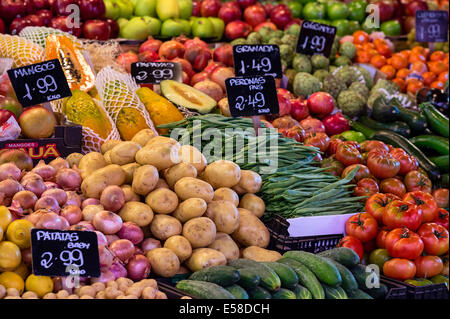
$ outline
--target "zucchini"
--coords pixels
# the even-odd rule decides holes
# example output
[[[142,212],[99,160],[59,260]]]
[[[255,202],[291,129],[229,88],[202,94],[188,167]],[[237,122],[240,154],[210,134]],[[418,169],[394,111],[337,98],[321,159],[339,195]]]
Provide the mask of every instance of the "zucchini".
[[[291,258],[300,262],[309,268],[316,276],[319,280],[331,286],[341,285],[342,279],[338,270],[334,265],[324,258],[318,255],[311,253],[303,251],[289,251],[285,253],[284,252],[283,257]]]
[[[440,170],[443,173],[448,173],[449,171],[449,155],[439,155],[441,156],[429,157],[429,158]]]
[[[370,295],[359,289],[356,290],[350,293],[349,294],[350,299],[373,299]]]
[[[289,289],[294,288],[298,283],[298,277],[296,273],[292,268],[287,265],[281,263],[271,262],[260,262],[263,264],[267,266],[277,273],[280,279],[281,283],[281,287]]]
[[[425,115],[421,112],[418,112],[410,110],[401,106],[398,106],[399,113],[397,114],[398,119],[406,123],[410,127],[411,131],[417,134],[424,134],[427,127],[427,119]]]
[[[349,269],[344,266],[333,259],[324,257],[325,258],[336,266],[340,274],[342,279],[342,283],[341,285],[344,290],[348,292],[349,291],[354,291],[352,290],[358,289],[358,284],[355,278]]]
[[[412,138],[410,140],[414,145],[421,149],[424,148],[433,150],[442,155],[449,155],[449,142],[448,138],[444,138],[440,136],[432,135],[420,135]]]
[[[340,286],[332,287],[328,285],[324,284],[322,284],[322,285],[324,289],[325,293],[327,299],[348,299],[348,297],[344,289],[343,290]]]
[[[314,299],[325,299],[325,294],[323,289],[319,281],[312,271],[302,263],[295,260],[291,258],[284,257],[277,261],[278,262],[288,265],[296,272],[299,278],[299,283],[307,288],[311,293]]]
[[[445,188],[449,188],[450,185],[449,180],[449,174],[447,173],[445,174],[443,174],[440,181],[439,180],[440,187]]]
[[[407,124],[403,122],[399,121],[395,121],[390,123],[384,123],[378,122],[366,116],[362,116],[361,118],[360,116],[359,122],[375,130],[387,130],[392,131],[405,137],[409,137],[411,134],[411,130]]]
[[[395,120],[398,115],[399,111],[398,106],[394,104],[390,103],[387,102],[386,98],[382,95],[378,96],[373,103],[372,112],[372,116],[375,120],[386,123]]]
[[[260,284],[260,276],[256,273],[255,273],[254,269],[250,268],[241,268],[243,269],[239,269],[240,275],[240,280],[236,283],[245,289],[252,289],[256,287]]]
[[[284,288],[280,288],[279,290],[273,293],[272,294],[272,299],[297,299],[296,294],[292,291]]]
[[[354,266],[360,263],[360,259],[358,255],[355,251],[349,248],[345,247],[338,247],[336,248],[335,248],[318,253],[319,256],[326,257],[334,260],[345,266],[350,267]]]
[[[223,287],[230,286],[238,282],[240,278],[240,272],[233,267],[220,265],[221,266],[214,266],[207,268],[203,269],[192,274],[188,279],[191,280],[210,282],[217,284]]]
[[[293,291],[296,295],[297,299],[312,299],[312,295],[310,291],[306,288],[300,285],[296,285],[296,286],[293,290]]]
[[[376,299],[385,299],[385,298],[389,291],[388,287],[385,284],[381,283],[379,284],[379,288],[368,288],[362,289],[373,298]]]
[[[427,119],[429,125],[434,132],[440,135],[449,138],[449,119],[435,108],[431,103],[427,102],[420,105],[421,110],[423,111]]]
[[[235,297],[228,291],[222,287],[216,284],[208,282],[192,280],[181,280],[176,284],[176,288],[186,293],[201,299],[235,299]]]
[[[252,268],[259,276],[261,281],[261,285],[266,288],[270,291],[274,291],[278,290],[281,286],[281,281],[277,274],[270,268],[262,264],[252,260],[240,258],[229,262],[229,266],[239,269],[246,268]]]
[[[236,298],[234,299],[249,299],[249,296],[247,292],[240,286],[235,284],[224,288],[228,291]]]
[[[269,291],[259,286],[256,287],[247,291],[250,297],[250,299],[272,299],[272,296],[269,292]]]

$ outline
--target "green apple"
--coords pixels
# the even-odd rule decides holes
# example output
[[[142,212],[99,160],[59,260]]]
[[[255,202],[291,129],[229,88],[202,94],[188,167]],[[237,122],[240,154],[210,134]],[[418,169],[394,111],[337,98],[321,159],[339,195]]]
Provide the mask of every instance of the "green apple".
[[[121,34],[124,38],[132,40],[146,40],[149,34],[148,26],[143,17],[133,17],[120,31]]]
[[[167,19],[162,23],[161,30],[161,36],[166,37],[171,37],[178,36],[182,34],[184,30],[184,24],[178,19]]]
[[[134,8],[133,5],[130,0],[116,0],[116,2],[118,5],[120,9],[120,17],[124,18],[129,19],[132,17]]]
[[[130,1],[133,5],[133,7],[135,7],[138,1],[139,0],[130,0]]]
[[[194,22],[192,28],[192,34],[197,37],[204,38],[210,38],[214,37],[215,33],[214,26],[210,19],[206,18],[196,18]]]
[[[187,19],[192,16],[193,5],[192,0],[176,0],[178,1],[179,9],[179,17],[182,19]]]
[[[105,10],[105,17],[108,18],[115,20],[116,20],[119,18],[120,14],[120,8],[118,4],[115,1],[111,0],[104,0]]]
[[[159,19],[152,17],[146,16],[145,15],[144,20],[148,26],[149,31],[149,35],[154,36],[159,34],[161,29],[161,22]]]
[[[179,6],[177,0],[157,0],[156,7],[156,12],[159,18],[163,21],[169,19],[179,18],[180,14]]]
[[[119,18],[117,21],[117,22],[119,26],[120,30],[124,28],[125,26],[129,21],[128,19],[123,18]]]
[[[222,37],[224,32],[225,26],[224,22],[222,19],[214,17],[209,17],[208,19],[210,20],[213,25],[214,33],[214,37],[216,40],[220,40]]]
[[[192,34],[191,33],[191,25],[190,21],[189,21],[185,19],[179,19],[179,20],[183,25],[183,34],[188,35]]]
[[[156,0],[137,0],[137,2],[134,8],[134,14],[137,16],[145,16],[156,17]]]

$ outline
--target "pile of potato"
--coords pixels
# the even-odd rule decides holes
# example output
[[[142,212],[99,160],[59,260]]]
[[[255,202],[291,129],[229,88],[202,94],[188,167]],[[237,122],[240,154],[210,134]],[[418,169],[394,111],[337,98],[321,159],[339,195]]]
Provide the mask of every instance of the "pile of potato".
[[[274,252],[263,249],[269,244],[270,236],[266,227],[259,219],[264,213],[265,205],[262,199],[255,195],[260,189],[262,182],[261,177],[252,171],[243,170],[235,163],[223,159],[209,164],[199,150],[189,145],[181,146],[177,141],[167,137],[155,136],[151,130],[142,130],[130,141],[108,141],[102,145],[102,153],[72,154],[67,159],[72,167],[77,166],[83,179],[81,187],[84,198],[102,199],[105,188],[112,185],[119,186],[123,191],[125,202],[117,212],[123,222],[132,222],[144,229],[145,237],[153,237],[161,241],[161,246],[144,252],[150,263],[152,272],[162,277],[171,277],[178,273],[186,271],[183,264],[192,271],[216,265],[224,265],[229,261],[241,257],[259,260],[272,260]],[[114,202],[110,197],[107,202],[114,207]],[[95,219],[95,209],[93,213],[88,219]]]

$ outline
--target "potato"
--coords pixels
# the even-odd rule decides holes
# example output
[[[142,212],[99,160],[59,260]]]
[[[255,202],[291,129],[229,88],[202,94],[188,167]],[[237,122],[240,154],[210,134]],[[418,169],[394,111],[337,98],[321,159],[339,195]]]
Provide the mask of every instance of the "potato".
[[[188,220],[183,226],[182,234],[191,244],[193,248],[205,247],[211,244],[214,240],[216,236],[216,227],[213,221],[206,217],[199,217]]]
[[[107,151],[107,152],[103,154],[103,156],[105,160],[105,161],[107,164],[108,165],[112,164],[112,161],[110,156],[111,152],[111,150]]]
[[[92,173],[84,179],[81,185],[81,189],[85,197],[90,198],[95,198],[99,199],[102,191],[109,185],[116,185],[120,186],[124,183],[126,176],[125,172],[123,170],[120,166],[115,164],[111,164],[97,170]]]
[[[168,299],[167,295],[163,292],[159,291],[158,290],[155,296],[155,299]]]
[[[178,142],[174,139],[168,137],[160,136],[155,136],[155,137],[151,139],[147,142],[145,146],[150,146],[158,144],[167,144],[176,145]]]
[[[133,191],[137,194],[142,195],[146,195],[154,189],[159,179],[158,170],[154,166],[150,165],[143,165],[135,170],[133,177],[132,186]]]
[[[193,272],[198,271],[202,269],[214,266],[222,265],[226,265],[227,260],[223,253],[213,249],[209,248],[198,248],[200,249],[195,249],[192,253],[191,257],[186,261],[186,266]]]
[[[125,196],[125,202],[135,201],[138,202],[140,201],[140,197],[133,191],[131,186],[129,185],[122,185],[121,187],[124,192]]]
[[[111,150],[110,157],[113,164],[123,165],[127,164],[132,163],[135,161],[135,156],[138,151],[142,148],[141,145],[135,142],[130,141],[126,141],[117,145],[113,148]]]
[[[71,153],[66,157],[66,161],[68,162],[70,167],[76,166],[78,167],[81,159],[84,155],[80,153]]]
[[[168,169],[164,170],[164,177],[166,181],[170,188],[174,188],[173,187],[177,181],[184,177],[191,177],[196,178],[197,176],[197,172],[196,168],[192,165],[188,163],[180,163],[176,165],[175,165]]]
[[[131,201],[132,202],[126,202],[119,212],[119,214],[123,221],[126,222],[128,221],[133,222],[139,226],[142,227],[149,225],[152,221],[154,216],[152,209],[147,205],[143,203],[139,202],[135,202]]]
[[[183,177],[175,183],[174,188],[176,193],[181,200],[186,200],[190,198],[200,198],[204,199],[207,203],[211,202],[214,195],[214,191],[211,185],[202,180],[190,177]]]
[[[212,244],[207,247],[210,248],[214,249],[223,253],[227,260],[227,262],[234,260],[239,258],[239,248],[233,239],[227,234],[218,232],[214,241]]]
[[[174,217],[162,214],[157,214],[153,219],[150,225],[151,232],[157,239],[161,240],[165,240],[172,236],[181,234],[183,228],[180,222]]]
[[[206,201],[200,198],[190,198],[180,203],[173,214],[173,216],[183,223],[193,218],[200,217],[206,212],[207,206]]]
[[[232,202],[222,200],[220,201],[214,201],[208,204],[208,207],[205,216],[213,220],[216,226],[217,231],[229,234],[233,233],[239,225],[239,215],[238,211],[236,207]]]
[[[265,204],[263,200],[259,197],[253,194],[249,193],[243,196],[239,204],[239,207],[242,208],[246,209],[250,211],[256,216],[259,218],[262,217],[265,211]]]
[[[169,249],[173,251],[177,256],[182,264],[182,262],[183,262],[191,256],[192,252],[192,247],[188,240],[184,237],[182,236],[176,235],[167,239],[164,244],[164,247]]]
[[[161,144],[159,143],[148,144],[136,153],[136,162],[142,165],[153,165],[159,170],[167,169],[179,163],[180,161],[178,152],[180,147],[179,143],[177,141],[176,144],[166,143]],[[155,138],[151,140],[148,142],[151,143]]]
[[[135,163],[129,163],[121,166],[125,173],[126,174],[126,178],[125,183],[131,185],[133,180],[133,177],[135,170],[141,166],[139,164],[134,162]]]
[[[84,179],[91,175],[93,172],[101,168],[106,167],[107,163],[103,155],[97,152],[90,152],[82,157],[79,162],[78,164],[78,168],[80,172],[81,177]]]
[[[243,258],[250,259],[259,262],[274,262],[282,258],[281,254],[277,252],[272,250],[268,250],[257,246],[251,246],[244,249],[243,248],[242,254]]]
[[[164,179],[160,178],[159,179],[155,187],[155,189],[164,188],[169,189],[169,187],[167,183]]]
[[[105,153],[113,148],[123,142],[120,140],[109,140],[105,142],[101,145],[101,150],[102,154],[106,154]]]
[[[152,272],[159,276],[166,277],[173,277],[177,272],[180,266],[180,262],[176,254],[167,248],[157,248],[147,252],[146,256],[149,260],[151,265]]]
[[[234,191],[240,196],[244,195],[246,192],[241,186],[237,185],[236,185],[232,187],[233,192]]]
[[[264,248],[268,246],[270,239],[270,235],[268,230],[259,218],[254,215],[249,211],[245,209],[239,208],[240,221],[239,226],[236,230],[232,235],[232,238],[240,244],[244,246],[256,246]]]
[[[145,299],[155,299],[156,293],[157,295],[158,290],[152,287],[146,287],[142,292],[142,298]]]
[[[213,201],[224,200],[232,202],[236,207],[239,205],[239,197],[236,192],[231,189],[231,188],[222,187],[215,190],[214,193]]]
[[[250,170],[241,170],[241,177],[238,184],[236,186],[241,188],[247,193],[257,193],[260,189],[262,185],[262,179],[260,175]]]
[[[178,204],[178,198],[175,192],[174,192],[169,189],[161,188],[152,191],[147,195],[146,200],[146,204],[150,206],[155,213],[164,214],[169,214],[173,212],[177,208]]]
[[[131,141],[135,142],[139,144],[143,147],[153,138],[155,137],[155,133],[153,130],[149,129],[144,129],[135,134]]]
[[[184,145],[180,147],[179,154],[181,162],[186,163],[188,163],[192,165],[196,168],[197,172],[199,173],[203,171],[207,165],[207,161],[205,156],[196,148],[190,145]]]
[[[240,167],[236,164],[230,161],[226,160],[218,160],[208,165],[205,169],[204,176],[207,181],[211,183],[211,186],[215,189],[222,187],[232,187],[239,183],[241,176],[241,172]]]

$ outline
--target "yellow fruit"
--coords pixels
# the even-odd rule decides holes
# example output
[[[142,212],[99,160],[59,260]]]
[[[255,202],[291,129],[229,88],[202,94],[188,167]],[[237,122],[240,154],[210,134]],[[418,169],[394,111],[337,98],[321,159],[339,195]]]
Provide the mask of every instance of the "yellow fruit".
[[[31,41],[21,37],[2,34],[0,34],[0,58],[9,58],[13,60],[12,68],[15,68],[37,63],[41,62],[45,59],[44,52],[42,47],[36,44]]]
[[[6,239],[14,243],[22,249],[30,248],[31,244],[31,230],[34,226],[30,221],[23,219],[19,219],[10,223],[6,232]]]
[[[22,278],[17,274],[13,272],[8,271],[1,274],[0,275],[0,285],[2,285],[6,288],[13,288],[17,289],[20,293],[22,293],[24,289],[24,282]]]
[[[37,276],[32,274],[26,279],[25,283],[25,287],[27,291],[31,291],[35,293],[41,298],[48,293],[51,293],[53,290],[53,283],[52,279],[48,276]]]
[[[30,272],[27,265],[25,263],[21,262],[19,266],[15,269],[12,271],[22,277],[22,279],[26,279]]]
[[[11,222],[12,221],[12,217],[10,211],[4,206],[0,206],[0,226],[3,230],[5,232],[7,227]]]
[[[0,227],[0,241],[4,240],[3,239],[3,230],[1,226]]]
[[[0,270],[12,270],[18,267],[21,261],[21,252],[19,247],[15,244],[9,241],[4,241],[0,242]]]

